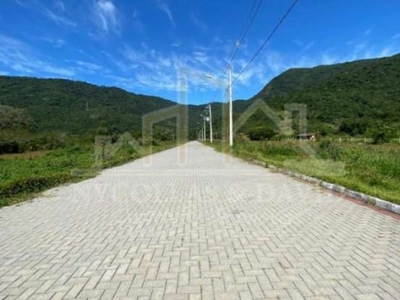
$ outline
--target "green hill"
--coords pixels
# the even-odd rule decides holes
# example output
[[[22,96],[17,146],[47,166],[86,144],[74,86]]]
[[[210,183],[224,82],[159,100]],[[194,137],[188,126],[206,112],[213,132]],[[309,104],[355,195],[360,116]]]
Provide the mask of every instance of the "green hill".
[[[294,102],[307,104],[308,110],[308,119],[310,131],[318,131],[324,133],[343,133],[353,135],[360,135],[371,134],[375,131],[384,131],[390,135],[398,136],[400,132],[400,54],[387,58],[364,60],[328,66],[322,66],[306,69],[292,69],[285,72],[274,79],[262,89],[260,93],[254,96],[251,101],[261,98],[267,102],[273,109],[283,109],[284,104]]]
[[[356,136],[366,136],[381,133],[391,137],[399,137],[400,130],[400,55],[386,58],[366,60],[328,66],[288,70],[275,78],[256,95],[248,101],[244,100],[234,101],[234,119],[238,118],[256,99],[263,99],[274,109],[278,111],[283,109],[285,103],[306,103],[308,108],[308,127],[310,132],[318,132],[322,134],[346,134]],[[106,124],[112,131],[119,132],[129,131],[140,137],[142,118],[144,114],[174,105],[175,102],[156,97],[134,94],[115,87],[101,87],[82,82],[57,79],[42,79],[23,77],[0,76],[0,115],[3,120],[0,124],[3,140],[7,129],[4,124],[17,121],[26,125],[22,130],[20,125],[18,132],[25,132],[27,126],[31,134],[46,134],[54,132],[93,136],[94,132]],[[271,122],[261,112],[257,112],[240,131],[256,139],[269,138],[274,135]],[[206,105],[188,105],[190,139],[195,137],[198,124],[203,122],[200,116]],[[221,103],[212,103],[213,108],[214,132],[217,138],[221,136],[222,108]],[[173,136],[174,126],[173,120],[162,123],[158,130],[167,136]]]
[[[33,132],[60,131],[81,134],[98,128],[101,122],[105,122],[120,131],[141,129],[141,116],[152,111],[170,106],[176,103],[161,98],[130,93],[116,87],[101,87],[82,82],[56,79],[44,79],[0,76],[0,104],[25,109],[34,122]]]

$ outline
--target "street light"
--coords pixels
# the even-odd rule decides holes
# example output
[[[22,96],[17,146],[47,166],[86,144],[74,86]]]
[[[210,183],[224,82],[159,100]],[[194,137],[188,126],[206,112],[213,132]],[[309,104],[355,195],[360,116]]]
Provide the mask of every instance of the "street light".
[[[232,148],[233,144],[233,105],[232,100],[233,96],[232,89],[232,65],[229,65],[229,84],[228,88],[229,98],[229,144]],[[222,83],[211,76],[207,74],[205,76],[212,81],[219,85]],[[210,116],[211,114],[211,107],[210,109]]]

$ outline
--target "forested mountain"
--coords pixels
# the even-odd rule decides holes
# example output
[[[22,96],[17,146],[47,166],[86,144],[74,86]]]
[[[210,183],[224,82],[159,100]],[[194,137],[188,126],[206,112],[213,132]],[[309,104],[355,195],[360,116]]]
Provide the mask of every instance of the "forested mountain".
[[[43,79],[19,77],[12,77],[0,76],[0,104],[25,109],[35,123],[31,129],[36,132],[51,131],[61,131],[80,134],[97,128],[102,121],[120,131],[141,129],[141,116],[152,111],[174,105],[174,102],[157,97],[133,94],[115,87],[101,87],[82,82],[57,79]]]
[[[284,104],[294,102],[307,104],[310,130],[331,133],[346,133],[352,135],[362,135],[375,130],[383,130],[393,135],[400,133],[400,54],[391,57],[358,61],[328,66],[322,66],[306,69],[292,69],[285,72],[274,79],[262,89],[262,91],[252,98],[251,101],[260,98],[264,100],[272,107],[276,109],[283,109]]]
[[[382,130],[388,135],[397,136],[400,132],[400,55],[386,58],[358,61],[348,63],[304,69],[291,69],[276,77],[249,101],[241,100],[234,101],[234,119],[238,118],[256,99],[263,99],[269,106],[277,111],[282,111],[285,103],[307,103],[309,131],[326,134],[369,135]],[[14,120],[18,120],[19,128],[35,133],[61,132],[73,134],[86,134],[93,135],[99,127],[106,125],[113,132],[130,132],[140,136],[142,120],[144,114],[174,105],[177,103],[157,97],[133,94],[115,87],[101,87],[82,82],[57,79],[39,79],[35,78],[0,76],[0,114],[2,118],[0,125],[2,132],[12,129],[5,126]],[[257,112],[240,131],[256,139],[272,137],[275,133],[270,128],[274,126],[261,112]],[[206,105],[188,106],[190,138],[194,138],[198,129],[202,124],[201,114]],[[222,103],[212,103],[213,109],[214,133],[217,137],[221,137]],[[174,124],[171,120],[164,125],[173,136]]]

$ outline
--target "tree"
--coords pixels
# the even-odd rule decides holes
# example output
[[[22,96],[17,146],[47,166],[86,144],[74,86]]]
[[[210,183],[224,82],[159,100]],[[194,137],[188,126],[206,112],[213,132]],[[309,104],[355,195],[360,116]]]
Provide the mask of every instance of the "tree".
[[[6,130],[10,129],[12,130],[16,129],[27,128],[31,125],[33,124],[33,122],[31,118],[24,109],[17,108],[10,106],[4,105],[0,105],[0,129]]]
[[[356,120],[346,120],[342,122],[339,128],[339,132],[348,134],[352,136],[361,135],[365,133],[367,129],[367,125],[364,122]]]
[[[250,128],[247,132],[248,137],[252,140],[262,140],[269,139],[273,138],[276,134],[274,130],[273,131],[270,127],[262,126],[257,126],[259,127],[254,127]]]

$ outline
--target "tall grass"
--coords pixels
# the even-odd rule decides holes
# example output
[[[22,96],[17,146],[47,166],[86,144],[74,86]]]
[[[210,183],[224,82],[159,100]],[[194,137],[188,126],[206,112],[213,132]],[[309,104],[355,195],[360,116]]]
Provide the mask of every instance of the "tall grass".
[[[233,154],[243,158],[256,159],[280,167],[344,186],[348,188],[400,204],[400,146],[395,144],[374,145],[362,143],[337,143],[326,140],[320,142],[288,141],[236,142],[233,148]],[[222,150],[221,144],[216,144],[217,150]],[[307,151],[311,149],[313,154]]]

